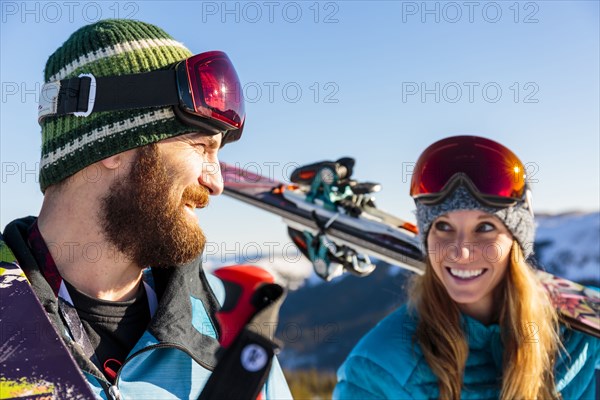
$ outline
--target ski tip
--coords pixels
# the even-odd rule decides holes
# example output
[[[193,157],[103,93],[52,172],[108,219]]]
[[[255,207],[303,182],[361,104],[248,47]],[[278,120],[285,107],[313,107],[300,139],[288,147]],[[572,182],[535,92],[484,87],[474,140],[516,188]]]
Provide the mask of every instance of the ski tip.
[[[415,234],[418,234],[418,230],[417,226],[409,222],[404,222],[401,226],[401,228],[411,232]]]

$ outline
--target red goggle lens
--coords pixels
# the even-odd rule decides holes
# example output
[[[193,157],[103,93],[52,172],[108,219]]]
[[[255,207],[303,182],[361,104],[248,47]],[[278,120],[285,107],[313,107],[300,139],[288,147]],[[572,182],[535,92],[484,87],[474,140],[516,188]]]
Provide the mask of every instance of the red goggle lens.
[[[481,195],[508,198],[518,200],[523,199],[526,188],[526,173],[524,165],[514,153],[503,145],[491,140],[474,136],[457,136],[441,140],[429,146],[421,155],[415,166],[410,189],[410,193],[413,198],[429,195],[434,195],[443,191],[447,183],[457,174],[463,174],[470,179]]]
[[[186,64],[195,112],[200,115],[216,119],[226,124],[232,129],[242,129],[245,118],[244,101],[238,76],[231,62],[225,53],[218,51],[203,53],[186,60]]]

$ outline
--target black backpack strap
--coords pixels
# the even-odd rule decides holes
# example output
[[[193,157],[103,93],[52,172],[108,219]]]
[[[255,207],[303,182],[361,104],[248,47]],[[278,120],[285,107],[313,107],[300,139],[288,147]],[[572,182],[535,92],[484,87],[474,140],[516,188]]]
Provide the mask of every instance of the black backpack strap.
[[[252,400],[256,399],[265,383],[270,372],[277,345],[272,341],[246,328],[240,334],[229,349],[222,349],[220,360],[210,377],[198,400]]]

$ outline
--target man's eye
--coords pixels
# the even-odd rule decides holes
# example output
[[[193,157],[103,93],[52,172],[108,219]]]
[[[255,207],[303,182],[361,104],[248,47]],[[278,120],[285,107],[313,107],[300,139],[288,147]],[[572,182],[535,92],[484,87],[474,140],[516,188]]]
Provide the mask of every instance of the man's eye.
[[[434,226],[435,226],[436,230],[444,232],[447,232],[452,231],[452,227],[447,223],[443,221],[439,221],[437,222],[436,222]]]

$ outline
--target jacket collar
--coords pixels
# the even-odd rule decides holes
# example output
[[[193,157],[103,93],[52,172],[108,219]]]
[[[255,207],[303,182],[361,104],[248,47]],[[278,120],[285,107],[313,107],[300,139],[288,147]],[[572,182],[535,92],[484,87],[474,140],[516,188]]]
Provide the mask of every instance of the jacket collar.
[[[217,339],[200,333],[192,324],[192,309],[191,296],[201,301],[212,324],[218,331],[219,327],[216,317],[219,304],[207,280],[201,264],[201,256],[189,264],[170,268],[153,268],[152,273],[156,291],[159,298],[159,303],[157,311],[152,320],[148,331],[161,342],[171,343],[185,348],[196,361],[211,371],[217,364],[216,353],[219,348]]]
[[[212,370],[217,363],[216,354],[219,347],[217,339],[202,334],[192,326],[192,313],[191,296],[201,301],[214,327],[218,328],[216,315],[219,305],[202,268],[200,256],[189,264],[170,268],[152,268],[152,275],[159,302],[157,310],[147,330],[162,344],[173,345],[182,348],[197,362],[207,368]],[[48,316],[70,348],[78,349],[71,344],[72,340],[65,335],[66,330],[59,313],[57,300],[53,289],[43,276],[27,242],[28,231],[35,221],[36,217],[26,217],[12,222],[6,226],[3,238],[15,255],[23,271],[24,271]],[[78,362],[81,367],[95,375],[99,373],[95,367],[80,351],[74,350],[79,355]]]

